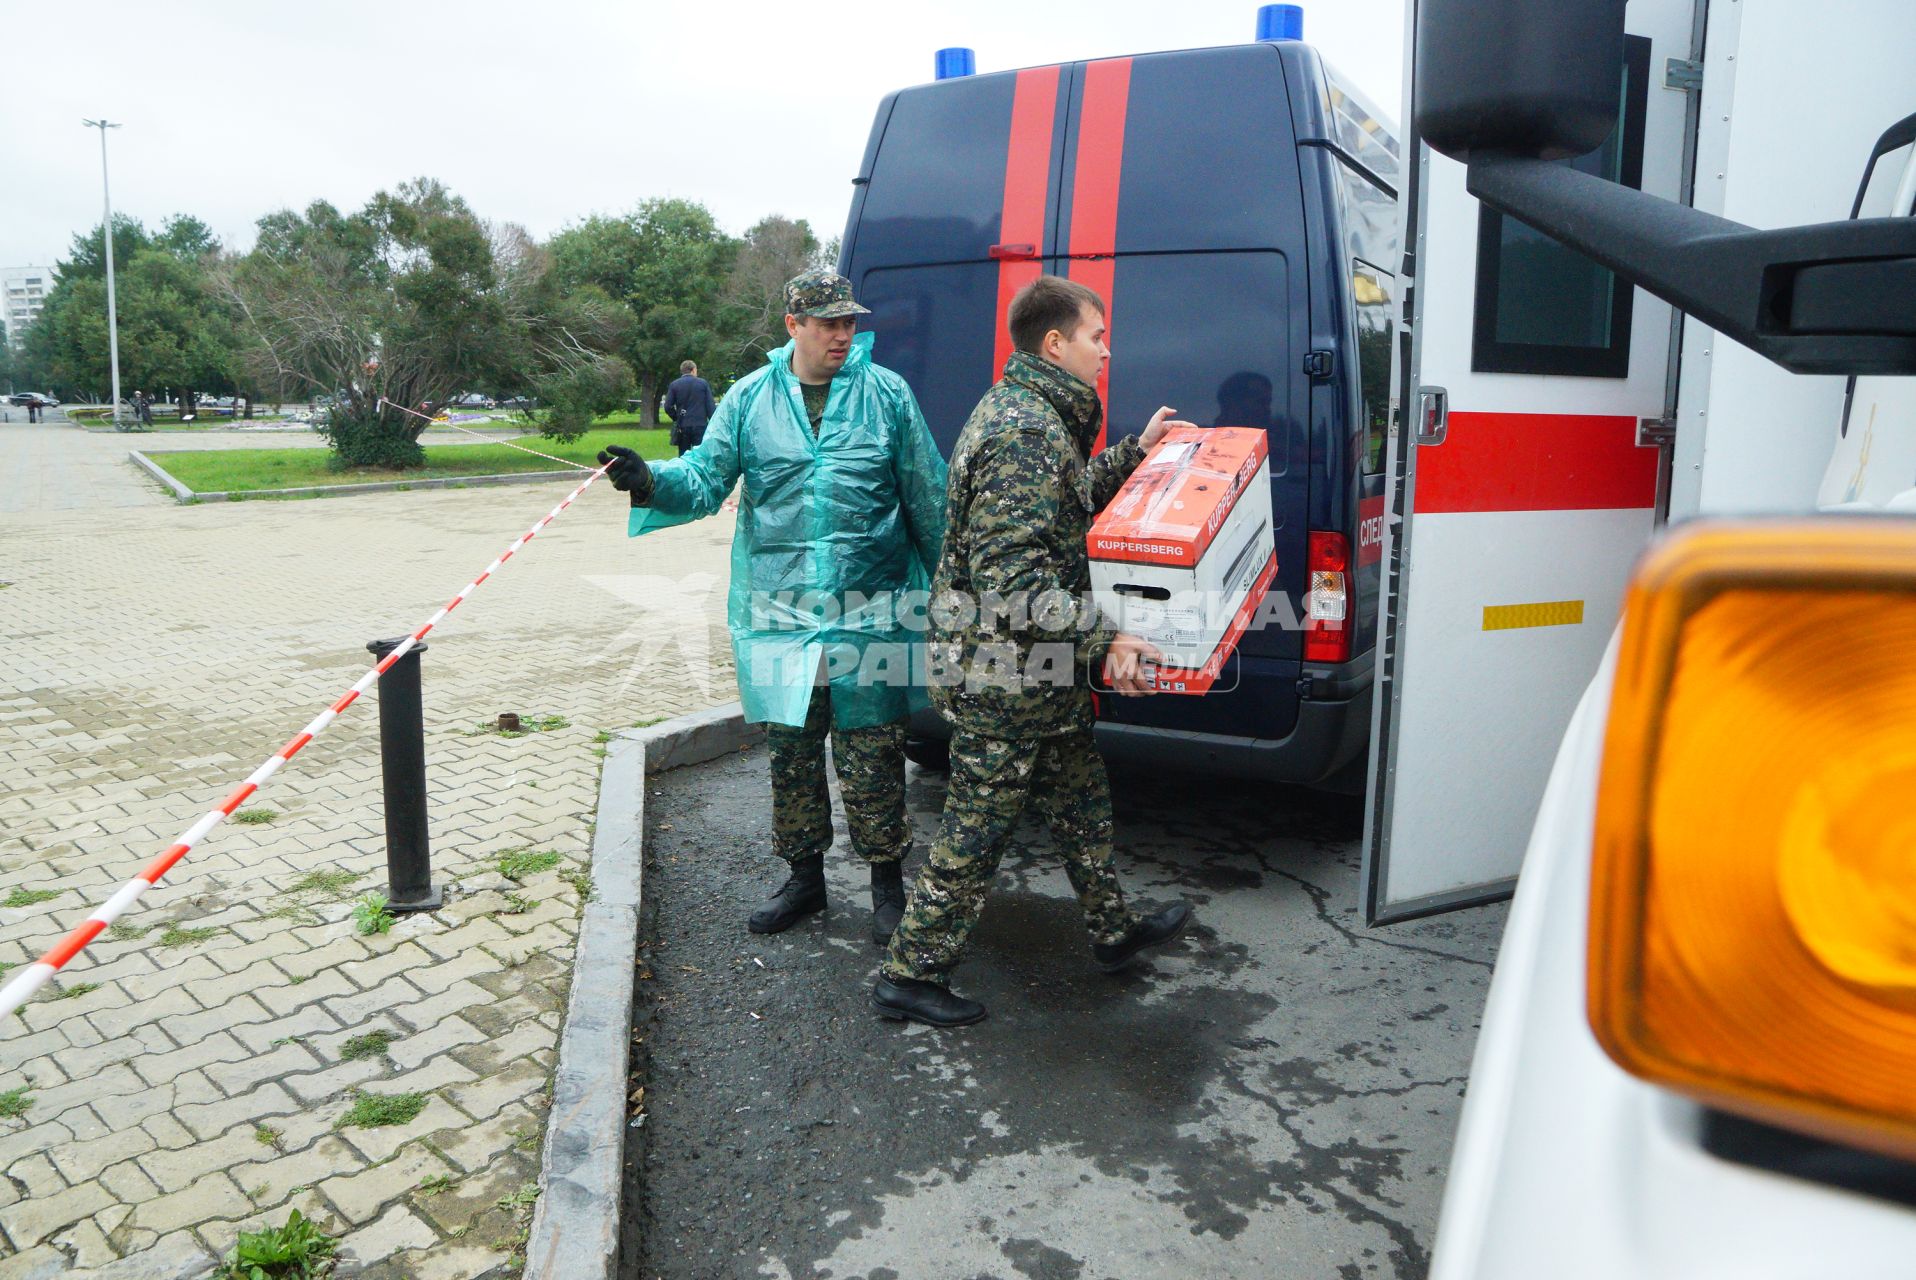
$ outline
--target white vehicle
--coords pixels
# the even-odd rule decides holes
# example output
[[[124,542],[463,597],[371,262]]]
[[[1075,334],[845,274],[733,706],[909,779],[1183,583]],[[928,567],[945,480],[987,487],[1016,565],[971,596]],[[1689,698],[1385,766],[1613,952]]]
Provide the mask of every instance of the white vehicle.
[[[1771,0],[1460,0],[1412,0],[1406,260],[1415,305],[1395,379],[1412,426],[1391,439],[1386,593],[1365,847],[1368,916],[1379,923],[1515,892],[1456,1145],[1431,1273],[1440,1280],[1552,1277],[1880,1277],[1916,1275],[1916,852],[1916,520],[1916,424],[1916,7],[1903,0],[1855,0],[1813,8]]]

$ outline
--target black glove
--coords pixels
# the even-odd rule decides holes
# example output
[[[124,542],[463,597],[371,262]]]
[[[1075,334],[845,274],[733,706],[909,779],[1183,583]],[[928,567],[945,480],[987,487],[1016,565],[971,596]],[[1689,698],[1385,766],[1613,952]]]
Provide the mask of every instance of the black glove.
[[[598,453],[597,459],[600,464],[607,466],[606,474],[616,489],[625,492],[650,490],[650,470],[644,459],[633,450],[624,446],[613,445]]]

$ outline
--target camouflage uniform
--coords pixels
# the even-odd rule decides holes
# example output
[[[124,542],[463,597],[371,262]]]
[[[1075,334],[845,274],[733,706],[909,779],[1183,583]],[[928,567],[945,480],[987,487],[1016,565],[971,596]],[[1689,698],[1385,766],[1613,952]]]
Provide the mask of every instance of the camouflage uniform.
[[[1112,867],[1112,818],[1108,781],[1092,736],[1094,713],[1084,672],[1102,659],[1113,634],[1097,620],[1077,616],[1090,585],[1086,541],[1089,524],[1144,457],[1134,436],[1086,461],[1103,416],[1096,390],[1061,368],[1021,351],[972,413],[955,447],[949,471],[945,541],[935,581],[931,645],[934,704],[953,726],[950,784],[940,830],[882,967],[885,978],[945,981],[977,920],[1012,828],[1027,805],[1046,821],[1059,848],[1094,943],[1116,943],[1138,919],[1126,907]],[[967,607],[994,596],[1002,608]]]
[[[824,745],[829,734],[854,853],[872,864],[902,860],[910,847],[909,827],[905,816],[904,721],[857,728],[833,727],[829,692],[821,686],[814,693],[804,726],[766,725],[774,801],[774,853],[789,862],[825,853],[834,843]]]

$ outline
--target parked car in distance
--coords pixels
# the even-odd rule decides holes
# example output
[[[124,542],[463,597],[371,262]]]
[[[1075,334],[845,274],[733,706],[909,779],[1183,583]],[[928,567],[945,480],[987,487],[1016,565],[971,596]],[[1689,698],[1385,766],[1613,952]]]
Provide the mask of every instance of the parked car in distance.
[[[490,409],[498,407],[493,398],[479,393],[469,393],[454,398],[450,403],[451,407]]]

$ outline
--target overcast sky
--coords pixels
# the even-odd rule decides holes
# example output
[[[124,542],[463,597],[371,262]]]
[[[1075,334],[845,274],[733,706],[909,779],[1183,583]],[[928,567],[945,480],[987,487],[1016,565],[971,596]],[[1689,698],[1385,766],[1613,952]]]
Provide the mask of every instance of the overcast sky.
[[[8,51],[9,95],[0,116],[0,266],[52,263],[101,213],[99,138],[82,116],[125,123],[109,134],[114,208],[155,226],[174,211],[201,216],[229,246],[246,247],[261,213],[322,198],[352,210],[381,188],[420,174],[438,177],[488,219],[520,222],[541,238],[592,212],[619,212],[652,195],[702,200],[735,234],[770,212],[809,219],[823,238],[840,232],[874,108],[889,89],[928,80],[937,47],[971,45],[981,72],[1078,59],[1248,41],[1258,5],[1250,0],[839,0],[831,5],[733,0],[664,4],[656,0],[172,0],[0,0],[0,47]],[[1321,0],[1305,4],[1305,35],[1394,117],[1400,115],[1402,0]]]

